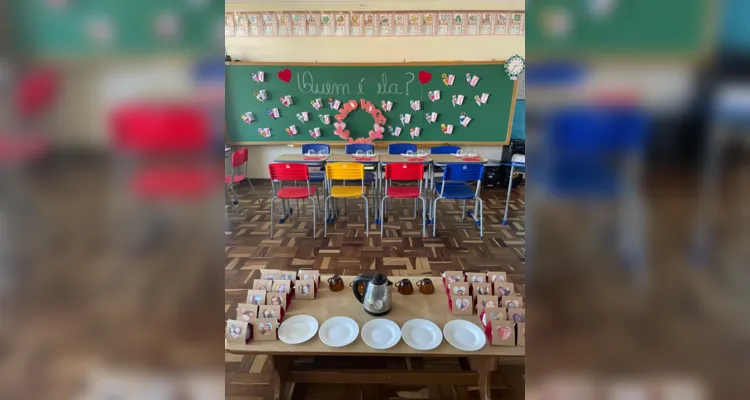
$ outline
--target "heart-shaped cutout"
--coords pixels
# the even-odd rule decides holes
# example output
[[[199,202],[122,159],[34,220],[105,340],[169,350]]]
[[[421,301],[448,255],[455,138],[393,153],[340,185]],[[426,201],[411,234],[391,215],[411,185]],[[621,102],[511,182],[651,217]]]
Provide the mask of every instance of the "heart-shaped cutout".
[[[339,131],[343,131],[345,128],[346,127],[346,123],[344,122],[335,122],[334,124],[335,130]]]
[[[467,299],[463,299],[462,302],[463,308],[461,309],[464,309],[468,307],[469,303]]]
[[[461,299],[457,299],[456,298],[455,303],[459,310],[462,310],[466,307],[462,305],[464,304],[463,303]]]
[[[431,81],[432,75],[431,73],[423,70],[420,70],[418,74],[418,78],[421,84],[425,84]]]
[[[288,83],[291,79],[292,74],[290,70],[286,68],[276,73],[280,80],[281,80]]]
[[[345,131],[335,131],[334,134],[335,134],[343,139],[349,139],[350,133],[348,130],[343,130]]]
[[[382,126],[378,124],[374,124],[374,127],[373,131],[375,131],[377,133],[383,133],[385,128]]]
[[[503,340],[507,340],[511,336],[512,332],[510,328],[506,327],[499,327],[498,330],[499,337]]]

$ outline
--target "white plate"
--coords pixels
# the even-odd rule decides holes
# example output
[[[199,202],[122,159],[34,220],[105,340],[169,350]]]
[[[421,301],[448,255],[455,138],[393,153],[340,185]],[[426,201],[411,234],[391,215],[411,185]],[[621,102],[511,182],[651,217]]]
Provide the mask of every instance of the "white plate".
[[[319,333],[319,337],[323,343],[331,347],[343,347],[353,342],[359,334],[359,328],[356,322],[351,318],[339,316],[341,317],[334,317],[324,322],[320,328]]]
[[[430,321],[422,319],[413,319],[406,322],[402,328],[402,337],[407,344],[411,347],[418,350],[431,350],[437,347],[441,344],[443,336],[438,326]]]
[[[486,343],[486,337],[483,331],[475,324],[464,320],[452,320],[444,326],[443,333],[447,341],[457,349],[465,351],[476,351],[484,347]]]
[[[369,346],[374,349],[382,350],[390,348],[394,346],[400,341],[401,335],[401,330],[395,322],[387,319],[375,319],[366,323],[362,328],[361,336],[364,342]]]
[[[286,319],[280,324],[278,332],[279,338],[282,342],[289,344],[299,344],[305,342],[314,337],[318,330],[318,322],[314,317],[307,315],[297,315]]]

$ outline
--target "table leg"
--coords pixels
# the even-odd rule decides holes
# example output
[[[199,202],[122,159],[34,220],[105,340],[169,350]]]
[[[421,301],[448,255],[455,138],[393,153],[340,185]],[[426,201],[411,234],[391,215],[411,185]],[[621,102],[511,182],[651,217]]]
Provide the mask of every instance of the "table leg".
[[[490,373],[496,369],[497,357],[495,356],[476,356],[470,358],[471,368],[478,373],[478,387],[481,400],[491,400],[490,385]]]
[[[269,358],[273,368],[272,375],[273,400],[279,400],[291,398],[291,393],[286,393],[286,378],[288,373],[291,369],[293,361],[293,356],[278,356],[274,355]]]
[[[506,203],[502,222],[501,223],[502,226],[506,226],[507,224],[509,205],[513,180],[514,165],[511,164],[511,167],[509,175],[508,191],[507,192]]]

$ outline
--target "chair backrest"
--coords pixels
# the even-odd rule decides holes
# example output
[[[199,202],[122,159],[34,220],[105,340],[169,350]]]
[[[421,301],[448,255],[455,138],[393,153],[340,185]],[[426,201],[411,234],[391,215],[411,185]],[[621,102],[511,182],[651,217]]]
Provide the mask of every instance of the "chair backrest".
[[[388,154],[394,154],[398,155],[407,153],[410,149],[413,153],[417,151],[417,145],[409,143],[397,143],[395,144],[390,144],[388,147]]]
[[[308,167],[306,164],[298,163],[273,163],[269,165],[269,174],[272,181],[308,181],[309,179]]]
[[[248,161],[248,150],[249,149],[245,148],[244,149],[236,151],[232,154],[232,167],[235,168],[242,165]]]
[[[313,150],[317,155],[322,149],[326,154],[330,154],[330,145],[326,144],[305,144],[303,145],[302,146],[302,154],[307,154],[309,150]]]
[[[399,163],[394,164],[387,164],[385,168],[385,180],[404,181],[421,181],[424,177],[424,164]]]
[[[331,180],[364,180],[364,165],[360,163],[341,162],[339,163],[332,163],[326,164],[326,177]]]
[[[212,144],[212,138],[209,127],[208,119],[204,111],[197,106],[168,104],[163,106],[153,105],[135,105],[123,106],[112,113],[110,119],[114,134],[115,149],[138,154],[156,154],[161,155],[165,153],[179,154],[184,153],[205,152]]]
[[[374,145],[370,144],[350,144],[346,145],[345,150],[346,154],[354,154],[358,151],[356,150],[362,150],[360,151],[365,152],[368,150],[372,150],[374,153]]]
[[[458,152],[461,148],[458,146],[445,145],[443,146],[438,146],[430,148],[430,154],[454,154]]]
[[[466,182],[477,181],[481,181],[484,169],[484,165],[480,164],[450,164],[445,167],[445,170],[443,176],[443,181],[462,181]]]

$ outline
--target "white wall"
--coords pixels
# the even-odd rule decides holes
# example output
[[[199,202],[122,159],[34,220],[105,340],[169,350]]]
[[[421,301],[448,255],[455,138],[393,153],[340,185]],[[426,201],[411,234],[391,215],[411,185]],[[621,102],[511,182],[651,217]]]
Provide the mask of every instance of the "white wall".
[[[225,43],[229,54],[235,59],[246,61],[277,62],[386,62],[415,61],[474,61],[503,60],[514,54],[525,55],[525,41],[524,36],[501,36],[419,37],[342,37],[227,37]],[[427,2],[415,0],[393,1],[342,2],[256,2],[227,3],[226,11],[267,11],[380,10],[524,10],[524,2],[516,0],[496,1],[439,1]],[[267,165],[277,156],[284,153],[298,153],[301,148],[281,145],[248,146],[250,163],[248,174],[251,178],[268,178]],[[487,158],[500,158],[502,146],[463,146],[477,151]],[[378,152],[384,152],[385,148],[379,148]]]

